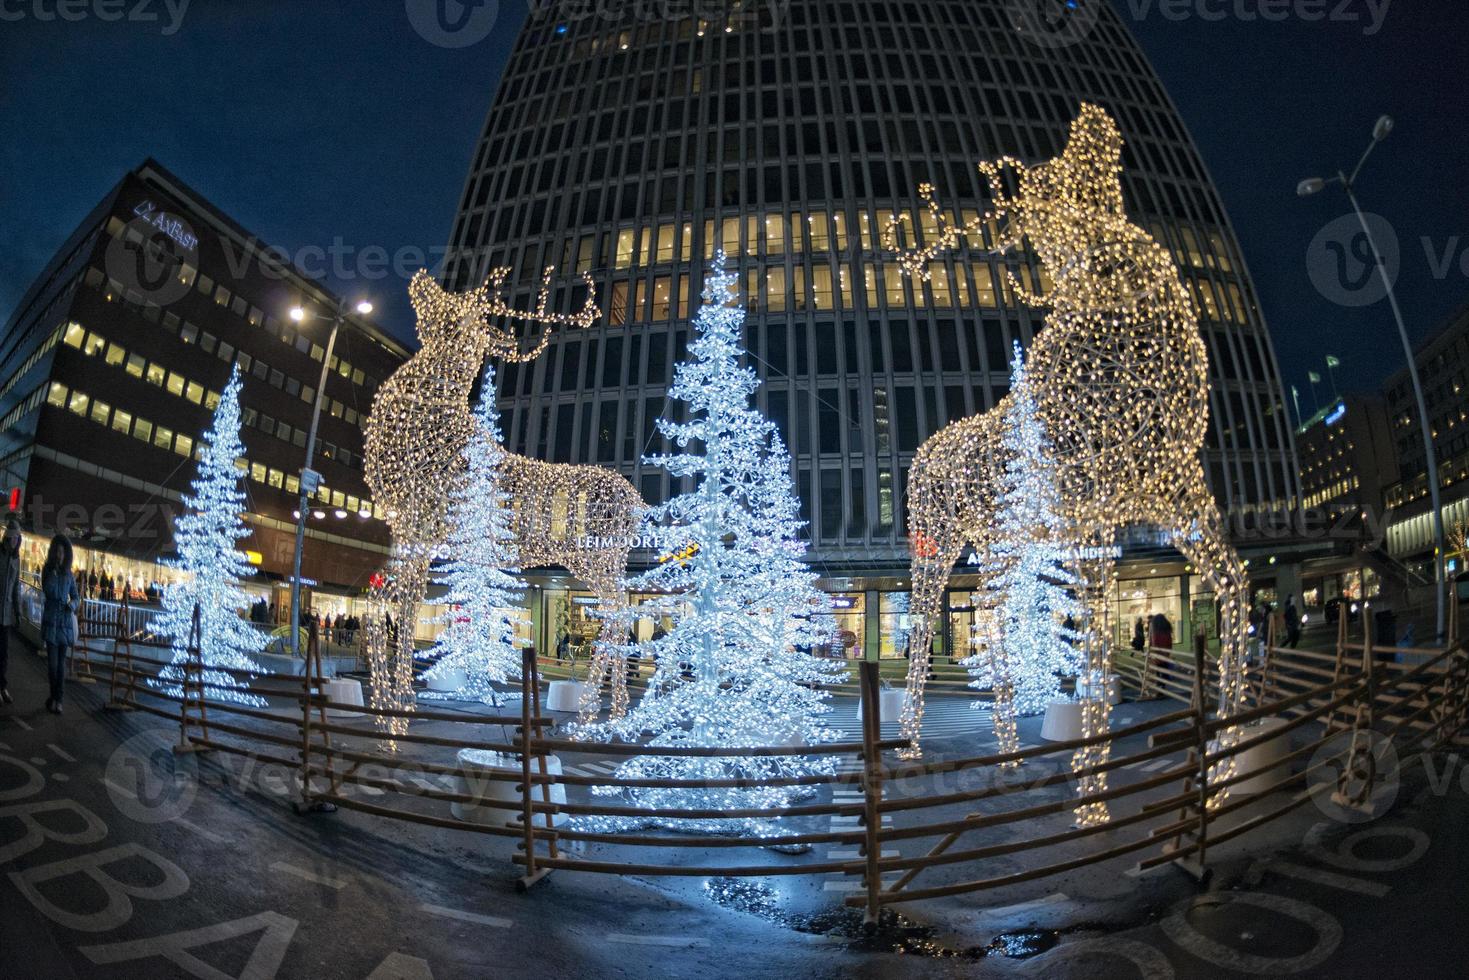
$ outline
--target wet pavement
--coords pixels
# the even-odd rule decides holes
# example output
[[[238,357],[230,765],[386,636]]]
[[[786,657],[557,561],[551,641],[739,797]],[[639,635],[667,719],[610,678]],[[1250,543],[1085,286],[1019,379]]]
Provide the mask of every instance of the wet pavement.
[[[556,872],[526,895],[514,892],[509,842],[348,812],[297,816],[289,806],[291,770],[222,754],[175,757],[166,749],[177,732],[163,718],[103,711],[104,686],[71,685],[64,717],[45,713],[42,662],[18,649],[10,659],[15,705],[0,711],[0,974],[7,977],[613,977],[1270,977],[1462,977],[1469,954],[1468,769],[1451,753],[1404,757],[1389,808],[1372,822],[1345,824],[1308,801],[1288,818],[1211,852],[1212,882],[1206,892],[1172,866],[1129,876],[1126,861],[1067,873],[1024,885],[899,907],[869,936],[858,912],[841,906],[845,882],[811,877],[642,879]],[[986,751],[975,733],[957,732],[931,751]],[[1005,867],[957,865],[954,880],[1004,874]],[[827,859],[764,853],[771,863]],[[1128,716],[1172,708],[1127,705]],[[590,765],[594,751],[567,764]]]

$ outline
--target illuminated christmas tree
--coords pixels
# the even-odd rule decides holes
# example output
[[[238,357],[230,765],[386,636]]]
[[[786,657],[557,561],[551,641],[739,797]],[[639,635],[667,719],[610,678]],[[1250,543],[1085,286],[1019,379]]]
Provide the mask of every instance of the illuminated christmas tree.
[[[237,463],[245,451],[240,438],[241,415],[239,401],[241,378],[237,362],[215,411],[211,427],[201,438],[203,448],[191,493],[183,495],[184,514],[176,519],[174,533],[177,558],[168,563],[187,575],[164,590],[157,632],[170,638],[172,661],[149,682],[176,696],[182,693],[183,665],[189,658],[194,609],[200,609],[199,653],[203,666],[204,693],[207,697],[264,706],[266,700],[243,690],[242,680],[215,667],[257,672],[261,669],[254,657],[266,647],[269,637],[241,615],[251,601],[239,581],[255,572],[246,555],[235,547],[237,541],[250,535],[242,520],[247,501],[241,485],[245,472]]]
[[[815,585],[816,576],[805,563],[799,509],[790,478],[790,458],[771,424],[749,405],[759,382],[753,369],[741,366],[743,309],[730,303],[736,275],[727,271],[722,251],[709,272],[688,361],[678,366],[670,396],[688,403],[689,422],[659,421],[659,429],[681,452],[647,458],[677,478],[693,478],[696,488],[650,510],[644,530],[655,537],[665,560],[627,584],[630,591],[657,594],[635,614],[673,623],[667,634],[636,646],[642,660],[656,665],[647,691],[625,718],[606,726],[612,734],[628,738],[651,736],[651,746],[756,746],[817,743],[836,735],[822,725],[828,686],[845,677],[844,664],[818,655],[829,645],[833,623],[829,600]],[[705,758],[648,757],[631,759],[616,770],[617,777],[702,779],[763,778],[830,772],[831,761],[798,756]],[[794,795],[792,788],[636,789],[597,788],[598,794],[624,793],[635,806],[726,811],[761,811],[786,805]],[[749,832],[764,826],[758,814],[666,819],[657,822],[676,830],[727,833]]]
[[[466,682],[453,692],[425,692],[419,696],[444,696],[498,705],[498,695],[492,685],[520,675],[523,642],[516,631],[524,624],[523,585],[516,575],[509,497],[501,490],[500,473],[503,456],[495,404],[493,367],[489,367],[474,418],[474,436],[465,447],[466,469],[449,495],[446,553],[451,556],[435,581],[449,590],[439,601],[450,607],[438,620],[446,626],[427,655],[439,659],[423,676],[427,681],[463,672]]]
[[[1065,565],[1075,553],[1061,509],[1050,448],[1018,343],[1012,361],[1012,403],[1006,415],[1003,439],[1007,460],[998,501],[996,542],[986,560],[990,613],[984,617],[974,639],[984,649],[965,661],[971,672],[971,686],[993,688],[996,694],[994,721],[1003,752],[1019,746],[1013,722],[1016,716],[1039,713],[1060,696],[1059,677],[1079,674],[1084,662],[1083,635],[1065,624],[1082,620],[1086,610],[1071,592],[1079,583]]]

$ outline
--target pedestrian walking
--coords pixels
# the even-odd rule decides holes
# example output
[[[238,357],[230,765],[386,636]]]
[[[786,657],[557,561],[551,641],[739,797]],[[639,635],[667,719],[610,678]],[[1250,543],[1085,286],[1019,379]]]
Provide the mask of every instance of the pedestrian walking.
[[[46,646],[50,695],[46,705],[48,712],[62,714],[66,660],[77,637],[76,610],[80,601],[77,583],[72,569],[73,551],[70,540],[58,533],[52,540],[42,572],[42,588],[44,599],[42,623],[42,638]]]
[[[1301,619],[1299,611],[1295,605],[1293,595],[1287,597],[1284,613],[1284,622],[1286,633],[1286,645],[1294,650],[1299,642],[1301,632]]]
[[[1147,632],[1143,617],[1138,617],[1135,622],[1131,646],[1134,651],[1141,654],[1147,645]]]
[[[9,705],[14,701],[8,689],[8,651],[10,631],[19,624],[20,617],[19,604],[20,558],[21,535],[17,519],[12,515],[7,521],[4,537],[0,539],[0,704]]]
[[[1173,626],[1164,613],[1160,612],[1153,615],[1151,627],[1150,645],[1155,648],[1166,650],[1171,650],[1173,646]]]

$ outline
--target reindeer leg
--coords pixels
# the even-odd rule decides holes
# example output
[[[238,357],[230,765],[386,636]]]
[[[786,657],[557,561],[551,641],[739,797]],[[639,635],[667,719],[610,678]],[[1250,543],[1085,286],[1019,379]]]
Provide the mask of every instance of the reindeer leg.
[[[1246,691],[1248,635],[1247,604],[1248,577],[1242,561],[1227,537],[1217,506],[1205,483],[1202,468],[1198,468],[1178,505],[1171,533],[1173,544],[1214,589],[1220,622],[1219,692],[1216,707],[1219,717],[1229,717],[1243,710]],[[1210,777],[1214,780],[1226,780],[1234,774],[1235,759],[1230,755]],[[1221,749],[1227,748],[1239,739],[1239,729],[1231,728],[1220,732],[1218,742]],[[1223,790],[1210,799],[1210,806],[1216,806],[1227,798],[1228,790]],[[1200,710],[1208,711],[1208,705],[1201,705]]]
[[[909,497],[916,505],[910,510],[909,535],[914,547],[912,593],[910,604],[909,663],[907,677],[907,695],[900,717],[900,734],[911,741],[910,747],[899,752],[904,759],[921,757],[920,743],[924,692],[930,664],[933,628],[941,612],[943,592],[963,545],[963,538],[955,520],[935,506],[920,508],[915,503],[921,496],[910,491]]]
[[[1104,679],[1100,696],[1094,685],[1082,703],[1082,736],[1088,738],[1108,732],[1110,727],[1110,706],[1104,680],[1111,666],[1111,598],[1115,590],[1115,564],[1109,559],[1101,559],[1095,562],[1080,576],[1085,588],[1090,621],[1087,642],[1087,658],[1081,678]],[[1074,772],[1105,764],[1110,756],[1110,742],[1104,742],[1075,751],[1071,764]],[[1105,802],[1092,802],[1077,808],[1075,819],[1078,826],[1093,826],[1109,820],[1109,811]],[[1105,773],[1080,776],[1077,792],[1080,797],[1101,792],[1107,788]]]

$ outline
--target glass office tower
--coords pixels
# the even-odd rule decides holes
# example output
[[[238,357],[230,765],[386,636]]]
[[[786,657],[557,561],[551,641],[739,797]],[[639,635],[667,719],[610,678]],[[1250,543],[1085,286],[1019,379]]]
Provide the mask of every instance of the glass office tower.
[[[1274,355],[1243,260],[1211,180],[1166,93],[1110,4],[1081,4],[1064,23],[1047,25],[1022,15],[1032,5],[980,0],[796,0],[787,4],[692,5],[625,4],[549,5],[525,24],[489,112],[453,228],[447,278],[461,288],[506,265],[528,304],[543,266],[553,265],[564,309],[581,301],[575,276],[587,270],[596,282],[604,319],[590,330],[561,333],[537,362],[504,368],[499,401],[509,448],[544,460],[598,463],[625,473],[650,502],[679,490],[641,455],[664,448],[655,428],[674,364],[685,351],[707,257],[721,245],[741,270],[751,362],[763,377],[759,406],[779,423],[791,450],[815,560],[864,636],[899,616],[908,563],[903,490],[912,455],[924,438],[947,423],[991,408],[1006,391],[1010,341],[1028,342],[1047,311],[1017,305],[1001,273],[1007,267],[1026,285],[1046,287],[1033,260],[971,246],[936,262],[926,284],[904,278],[880,238],[888,215],[901,214],[908,241],[925,234],[917,186],[927,180],[960,219],[987,207],[975,161],[1007,154],[1035,162],[1056,155],[1082,100],[1111,111],[1126,137],[1124,190],[1130,215],[1171,249],[1197,302],[1213,372],[1207,470],[1220,504],[1241,517],[1294,504],[1298,494],[1292,438]]]

